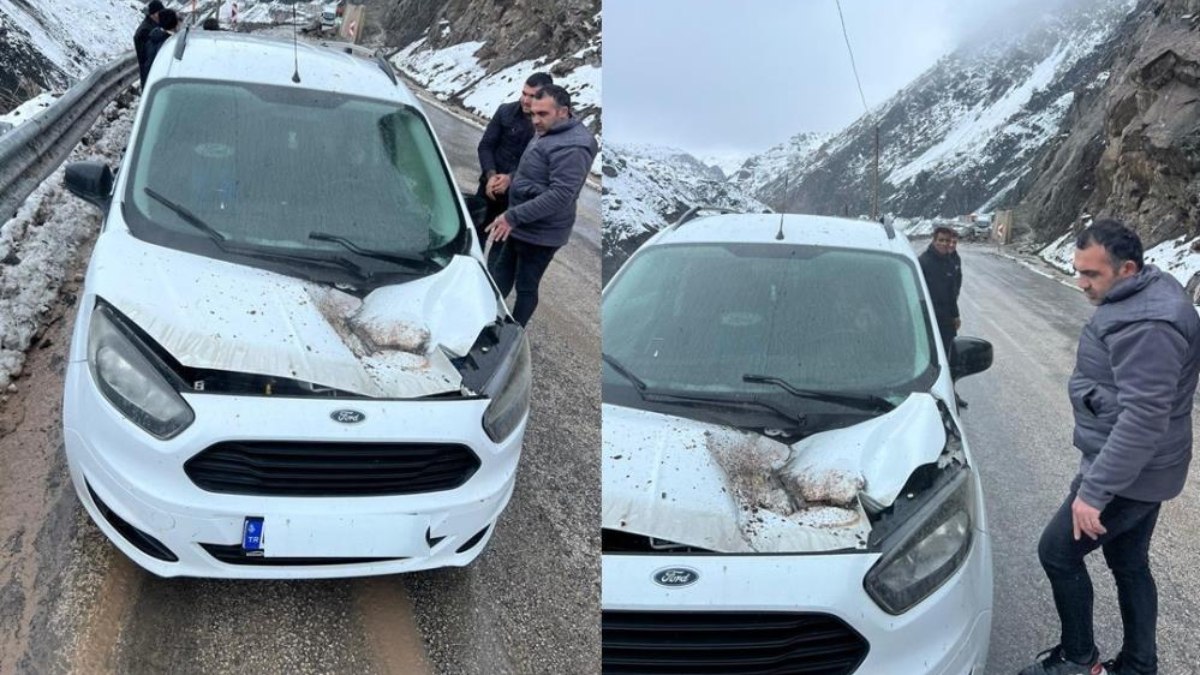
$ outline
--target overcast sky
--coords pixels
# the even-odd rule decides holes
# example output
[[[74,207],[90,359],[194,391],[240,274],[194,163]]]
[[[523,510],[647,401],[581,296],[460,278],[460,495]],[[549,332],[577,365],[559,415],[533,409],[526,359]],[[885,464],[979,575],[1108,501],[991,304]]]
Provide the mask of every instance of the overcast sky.
[[[762,151],[802,131],[837,132],[863,114],[834,0],[603,0],[603,112],[605,137],[616,141],[673,146],[698,154],[751,153]],[[1012,11],[1022,0],[842,0],[842,7],[868,106],[877,106],[932,65],[961,42]]]

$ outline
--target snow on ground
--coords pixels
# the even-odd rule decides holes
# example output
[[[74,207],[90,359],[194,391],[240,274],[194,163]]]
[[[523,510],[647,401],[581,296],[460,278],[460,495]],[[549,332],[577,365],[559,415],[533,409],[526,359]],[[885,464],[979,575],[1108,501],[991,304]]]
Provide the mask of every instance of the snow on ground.
[[[50,106],[58,97],[54,94],[44,93],[26,101],[19,106],[8,113],[0,116],[0,123],[6,123],[12,125],[14,128],[31,119],[43,110]]]
[[[102,216],[97,209],[68,193],[62,186],[63,170],[61,166],[30,195],[13,218],[0,225],[0,390],[7,389],[13,377],[20,373],[25,361],[25,354],[41,324],[41,318],[55,300],[65,276],[76,257],[80,246],[95,234]],[[67,161],[99,160],[115,167],[119,162],[128,140],[135,107],[120,108],[112,102],[101,115],[89,136],[96,138],[95,144],[77,146]]]
[[[65,72],[74,77],[84,76],[98,65],[121,53],[132,49],[132,36],[143,16],[144,3],[135,0],[0,0],[0,26],[12,25],[28,35],[33,47]]]
[[[524,80],[533,72],[553,70],[563,59],[551,56],[520,62],[489,75],[475,56],[484,43],[476,41],[462,43],[439,49],[429,49],[426,37],[414,42],[393,56],[392,62],[402,72],[444,102],[456,97],[468,110],[489,119],[500,104],[517,99]],[[582,122],[594,128],[601,111],[601,68],[586,64],[577,67],[566,75],[555,77],[555,83],[565,87],[572,96],[572,108],[578,112]],[[599,36],[595,36],[596,43],[570,56],[583,58],[598,48]]]
[[[1068,274],[1074,274],[1073,257],[1075,248],[1074,243],[1076,235],[1072,230],[1068,232],[1041,250],[1039,254],[1041,258],[1056,268]]]
[[[1184,237],[1168,240],[1146,250],[1144,254],[1144,262],[1155,265],[1174,276],[1185,287],[1194,275],[1200,272],[1200,253],[1193,250],[1193,246],[1200,244],[1200,236],[1190,239]],[[1075,248],[1075,232],[1068,232],[1040,251],[1039,256],[1064,273],[1074,275],[1073,260]]]

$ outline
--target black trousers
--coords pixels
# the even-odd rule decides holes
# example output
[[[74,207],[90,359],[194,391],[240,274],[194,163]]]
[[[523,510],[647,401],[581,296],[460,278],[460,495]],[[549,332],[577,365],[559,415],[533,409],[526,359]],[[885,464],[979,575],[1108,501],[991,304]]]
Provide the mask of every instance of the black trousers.
[[[489,257],[489,268],[502,296],[506,297],[515,287],[517,295],[513,313],[514,319],[523,326],[527,324],[538,304],[540,281],[558,248],[543,246],[520,241],[510,236],[505,242],[494,242],[492,251]]]
[[[1038,548],[1039,558],[1052,586],[1055,604],[1061,623],[1061,643],[1067,658],[1081,662],[1090,657],[1095,649],[1093,630],[1093,588],[1084,560],[1086,556],[1097,548],[1102,548],[1105,560],[1115,579],[1124,633],[1122,651],[1125,663],[1140,673],[1157,673],[1156,632],[1157,608],[1157,590],[1149,565],[1149,547],[1160,509],[1161,502],[1144,502],[1116,497],[1102,510],[1100,520],[1107,532],[1095,540],[1082,533],[1078,541],[1074,540],[1071,507],[1077,492],[1073,489],[1044,530]]]

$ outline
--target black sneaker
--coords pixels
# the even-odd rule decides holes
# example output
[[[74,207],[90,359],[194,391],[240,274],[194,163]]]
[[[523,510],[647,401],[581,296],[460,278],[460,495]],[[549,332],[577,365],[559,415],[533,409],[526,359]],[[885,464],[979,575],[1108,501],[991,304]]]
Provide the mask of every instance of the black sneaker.
[[[1088,664],[1080,664],[1066,658],[1060,644],[1051,649],[1040,653],[1034,663],[1020,671],[1019,675],[1107,675],[1106,667],[1099,661],[1099,652],[1094,650],[1093,655],[1089,660]]]
[[[1109,675],[1158,675],[1154,672],[1140,672],[1124,662],[1123,653],[1119,653],[1116,658],[1110,660],[1103,663],[1105,669]]]

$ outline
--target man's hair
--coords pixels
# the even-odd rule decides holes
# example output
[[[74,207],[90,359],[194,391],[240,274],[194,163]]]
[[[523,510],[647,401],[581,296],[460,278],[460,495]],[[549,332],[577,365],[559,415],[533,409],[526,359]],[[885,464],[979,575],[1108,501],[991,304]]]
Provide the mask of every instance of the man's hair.
[[[936,239],[939,235],[944,234],[948,235],[955,240],[959,237],[958,233],[950,227],[944,226],[938,226],[933,231],[932,237]]]
[[[526,85],[531,87],[542,88],[548,86],[553,85],[553,78],[549,73],[541,72],[537,72],[530,76],[525,82]]]
[[[551,84],[544,87],[535,94],[533,98],[540,100],[548,97],[553,99],[559,108],[569,108],[571,104],[571,100],[569,92],[564,88],[560,86]]]
[[[1093,222],[1076,237],[1076,249],[1084,249],[1096,244],[1102,246],[1106,251],[1114,269],[1120,267],[1123,262],[1131,260],[1140,271],[1144,264],[1142,241],[1136,233],[1121,222],[1110,219]]]
[[[165,30],[175,30],[178,25],[178,15],[174,10],[168,9],[164,9],[159,14],[159,26]]]
[[[152,15],[162,11],[165,8],[161,0],[152,0],[148,4],[146,10],[146,15]]]
[[[220,28],[219,20],[214,17],[210,17],[205,19],[202,25],[203,30],[216,31],[222,30]]]

